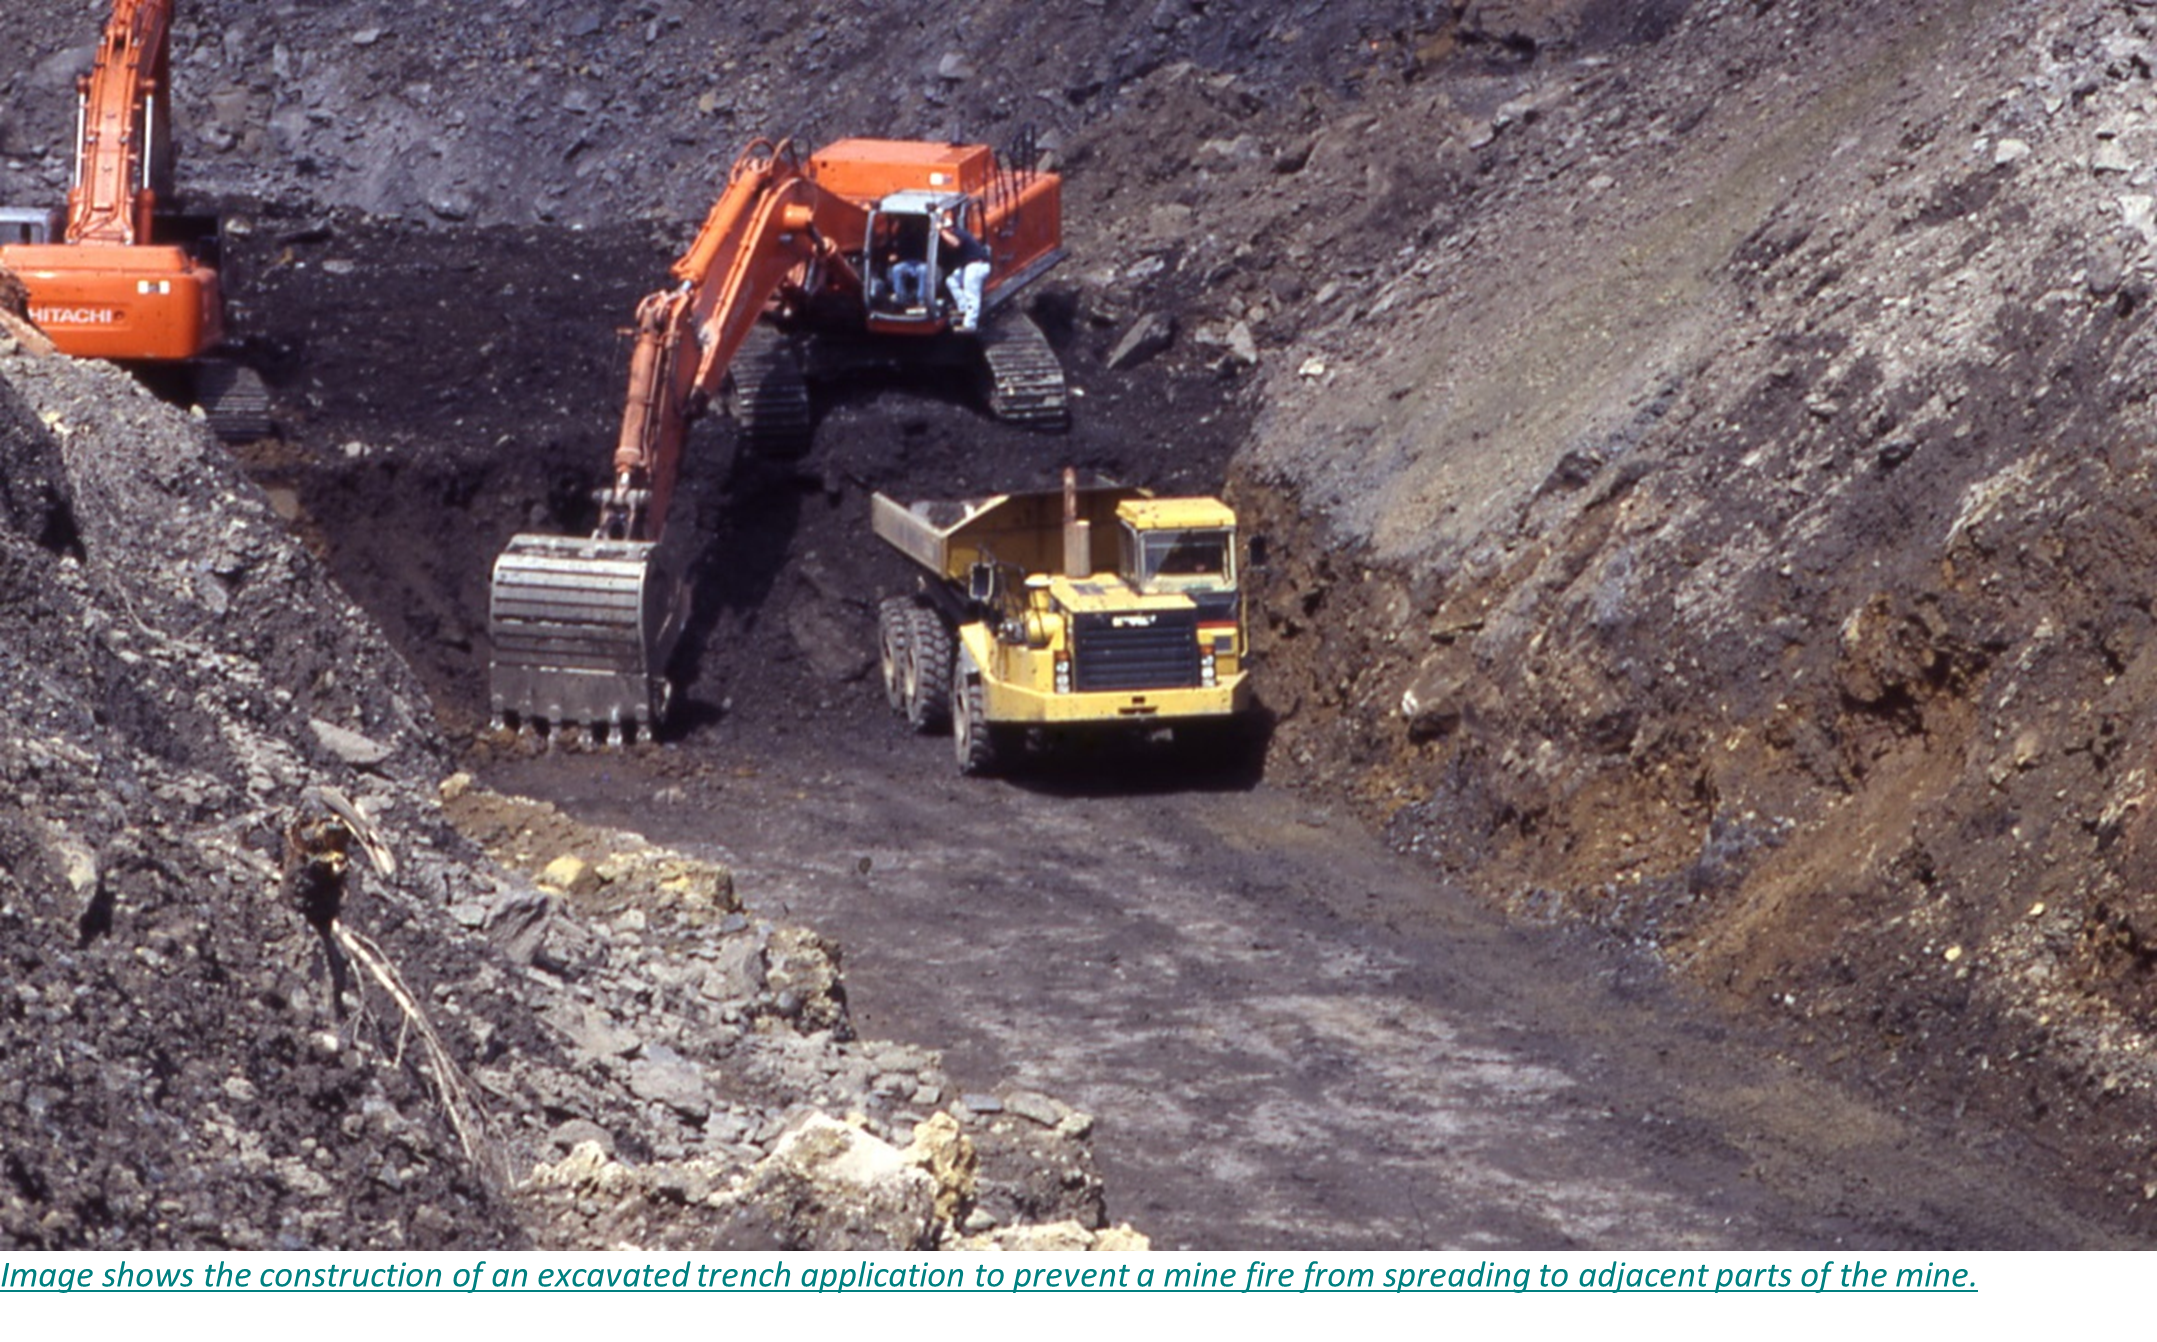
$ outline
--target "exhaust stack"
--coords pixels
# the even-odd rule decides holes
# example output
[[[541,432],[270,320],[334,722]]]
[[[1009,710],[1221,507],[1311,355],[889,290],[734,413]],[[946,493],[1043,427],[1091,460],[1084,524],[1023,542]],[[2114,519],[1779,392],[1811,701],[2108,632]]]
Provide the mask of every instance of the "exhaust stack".
[[[1081,578],[1092,576],[1091,523],[1078,517],[1076,470],[1066,466],[1063,476],[1063,571],[1066,576]]]

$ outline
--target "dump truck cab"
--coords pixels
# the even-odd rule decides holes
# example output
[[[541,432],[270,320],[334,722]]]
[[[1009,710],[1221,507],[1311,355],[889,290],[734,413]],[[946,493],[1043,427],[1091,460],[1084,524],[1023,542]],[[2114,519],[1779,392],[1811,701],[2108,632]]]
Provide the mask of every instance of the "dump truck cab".
[[[1138,499],[1119,502],[1116,513],[1121,544],[1120,574],[1141,592],[1219,593],[1235,591],[1236,522],[1233,512],[1219,501],[1208,498]]]
[[[1242,662],[1242,607],[1238,584],[1236,519],[1232,509],[1212,498],[1143,499],[1126,500],[1117,509],[1121,545],[1119,571],[1136,592],[1149,595],[1173,594],[1188,598],[1194,609],[1203,659],[1215,673],[1233,673]]]

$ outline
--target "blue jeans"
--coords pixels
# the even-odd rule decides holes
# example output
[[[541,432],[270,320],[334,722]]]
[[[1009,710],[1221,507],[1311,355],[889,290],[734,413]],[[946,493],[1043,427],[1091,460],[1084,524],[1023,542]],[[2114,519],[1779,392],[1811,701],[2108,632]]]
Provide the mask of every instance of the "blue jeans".
[[[920,306],[924,300],[927,277],[927,266],[925,262],[913,261],[904,261],[893,264],[890,270],[890,280],[894,296],[901,305],[911,307]]]

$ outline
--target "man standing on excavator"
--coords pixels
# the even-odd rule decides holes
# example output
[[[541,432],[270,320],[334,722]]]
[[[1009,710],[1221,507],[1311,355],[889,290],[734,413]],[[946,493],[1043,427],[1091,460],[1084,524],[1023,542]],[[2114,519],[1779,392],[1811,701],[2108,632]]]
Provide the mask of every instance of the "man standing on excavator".
[[[991,268],[991,250],[965,229],[954,210],[943,215],[940,238],[944,251],[943,258],[948,288],[958,311],[953,329],[960,332],[972,332],[978,328],[982,308],[984,287]]]

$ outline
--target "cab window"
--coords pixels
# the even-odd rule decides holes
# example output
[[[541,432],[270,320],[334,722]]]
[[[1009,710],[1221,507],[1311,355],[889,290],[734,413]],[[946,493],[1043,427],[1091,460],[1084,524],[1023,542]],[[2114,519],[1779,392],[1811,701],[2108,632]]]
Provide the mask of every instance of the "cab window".
[[[1126,526],[1123,536],[1124,569],[1142,591],[1179,591],[1233,587],[1233,531],[1214,529],[1139,532]]]

